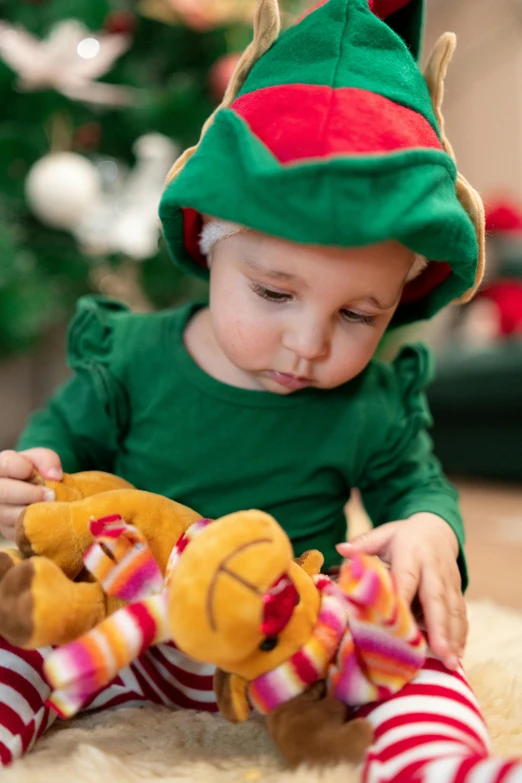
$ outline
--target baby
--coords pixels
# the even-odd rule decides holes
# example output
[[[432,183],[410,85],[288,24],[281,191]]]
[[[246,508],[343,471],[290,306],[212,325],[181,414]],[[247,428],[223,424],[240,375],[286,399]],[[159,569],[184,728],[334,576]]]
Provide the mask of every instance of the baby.
[[[435,781],[500,780],[507,765],[488,759],[488,733],[459,662],[466,638],[464,534],[455,491],[442,474],[426,431],[431,421],[422,389],[431,375],[429,356],[422,346],[406,348],[391,366],[372,359],[387,329],[428,316],[478,287],[483,267],[483,218],[479,197],[456,171],[440,116],[441,79],[453,40],[445,37],[435,52],[425,80],[405,43],[418,50],[419,1],[327,0],[280,37],[277,0],[260,0],[254,40],[238,66],[222,106],[205,127],[200,145],[184,154],[171,173],[160,210],[166,242],[177,264],[210,276],[210,301],[151,315],[134,315],[117,303],[98,298],[83,299],[69,333],[69,362],[75,374],[30,422],[16,451],[0,454],[0,529],[9,538],[22,507],[51,498],[46,490],[28,483],[35,469],[51,480],[77,470],[102,469],[114,472],[140,488],[172,497],[213,518],[242,508],[259,507],[273,514],[291,537],[297,556],[310,547],[322,550],[329,570],[356,550],[377,555],[388,562],[407,601],[419,600],[432,653],[419,677],[391,700],[359,710],[374,724],[377,740],[367,757],[365,773],[371,781]],[[161,645],[141,657],[88,705],[88,710],[148,702],[216,711],[211,669],[189,660],[170,645]],[[0,757],[4,765],[24,753],[52,721],[41,665],[49,650],[28,653],[1,642],[0,681],[3,685],[0,707]],[[346,544],[345,503],[358,487],[375,529],[364,537]]]

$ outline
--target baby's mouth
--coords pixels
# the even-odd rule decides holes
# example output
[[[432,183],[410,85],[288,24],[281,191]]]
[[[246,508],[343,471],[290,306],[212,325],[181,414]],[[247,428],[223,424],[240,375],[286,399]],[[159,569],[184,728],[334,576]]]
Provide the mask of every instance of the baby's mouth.
[[[312,380],[310,379],[276,371],[270,371],[270,376],[275,382],[284,387],[296,390],[306,388],[312,384]]]

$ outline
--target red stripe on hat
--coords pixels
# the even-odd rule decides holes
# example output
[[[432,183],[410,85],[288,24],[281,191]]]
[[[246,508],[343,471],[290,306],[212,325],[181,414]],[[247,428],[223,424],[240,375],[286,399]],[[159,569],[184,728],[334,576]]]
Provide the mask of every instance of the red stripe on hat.
[[[283,164],[304,160],[322,159],[334,156],[382,154],[404,150],[422,148],[442,150],[442,145],[434,129],[422,115],[373,92],[355,88],[335,88],[319,85],[292,84],[265,88],[242,96],[233,103],[232,109],[247,122],[252,131]]]

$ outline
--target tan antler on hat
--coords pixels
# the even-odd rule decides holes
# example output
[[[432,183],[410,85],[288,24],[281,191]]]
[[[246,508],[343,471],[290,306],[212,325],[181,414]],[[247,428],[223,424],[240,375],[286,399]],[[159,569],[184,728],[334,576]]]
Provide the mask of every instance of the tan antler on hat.
[[[260,0],[254,22],[254,35],[252,41],[241,57],[235,69],[221,103],[204,124],[200,137],[200,141],[213,122],[217,112],[230,106],[236,98],[253,66],[268,50],[279,36],[281,23],[278,0]],[[173,166],[167,176],[166,185],[172,181],[180,172],[198,148],[198,144],[186,150]]]
[[[444,94],[444,84],[448,67],[456,48],[457,40],[455,34],[447,32],[439,38],[429,58],[424,74],[431,96],[435,115],[440,129],[442,142],[445,150],[455,162],[456,157],[445,131],[445,122],[442,110]],[[478,243],[478,258],[476,274],[473,286],[457,301],[465,304],[470,301],[480,286],[485,270],[485,213],[482,198],[459,171],[456,186],[457,198],[471,219],[476,231]]]

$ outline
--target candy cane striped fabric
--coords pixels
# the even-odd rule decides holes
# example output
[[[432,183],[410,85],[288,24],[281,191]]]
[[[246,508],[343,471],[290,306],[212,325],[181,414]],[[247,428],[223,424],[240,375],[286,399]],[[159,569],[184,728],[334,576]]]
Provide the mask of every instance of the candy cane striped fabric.
[[[400,693],[386,701],[359,709],[358,715],[367,717],[375,728],[375,741],[366,761],[362,783],[503,783],[519,783],[522,779],[522,763],[515,764],[519,778],[498,777],[506,769],[514,769],[512,764],[489,758],[490,746],[487,730],[478,704],[461,669],[456,672],[449,672],[438,658],[429,657],[419,675],[402,689]]]
[[[349,625],[350,633],[345,636],[329,675],[331,694],[351,707],[385,699],[396,693],[408,682],[414,678],[424,663],[426,652],[426,644],[409,607],[399,594],[390,571],[378,558],[365,555],[355,555],[351,560],[344,563],[341,569],[338,586],[346,598],[349,608]]]
[[[439,660],[429,657],[416,680],[386,702],[361,708],[359,714],[368,718],[375,728],[375,739],[362,773],[362,783],[522,783],[522,765],[521,761],[503,761],[489,757],[489,739],[480,710],[462,671],[450,674]],[[217,708],[212,688],[212,670],[188,659],[172,645],[161,645],[150,650],[123,672],[86,707],[91,712],[126,706],[138,706],[146,703],[216,712]],[[38,737],[51,725],[56,715],[44,705],[50,691],[43,675],[43,663],[51,650],[32,651],[18,650],[0,639],[0,765],[5,766],[29,751]]]
[[[218,711],[213,690],[213,667],[200,664],[189,659],[172,644],[168,643],[151,648],[125,669],[105,688],[94,696],[84,707],[84,711],[101,711],[123,707],[141,706],[145,704],[154,704],[176,709],[190,709],[214,713]],[[50,647],[35,652],[18,649],[0,638],[0,767],[5,766],[24,755],[32,748],[36,740],[52,725],[58,714],[45,704],[51,692],[44,673],[44,664],[52,652]]]
[[[160,592],[163,587],[163,577],[144,537],[138,529],[126,523],[119,514],[90,521],[90,530],[95,540],[83,557],[85,567],[102,586],[106,594],[127,601],[139,601]]]

